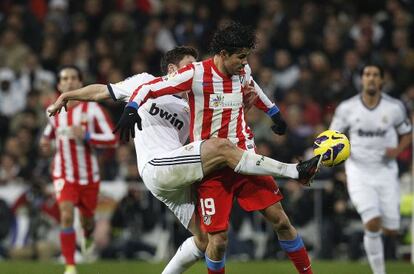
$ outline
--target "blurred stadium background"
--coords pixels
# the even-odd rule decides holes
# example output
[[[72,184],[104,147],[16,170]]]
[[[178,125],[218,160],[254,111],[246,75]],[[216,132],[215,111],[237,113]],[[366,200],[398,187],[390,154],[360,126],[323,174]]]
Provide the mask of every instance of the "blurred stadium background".
[[[289,126],[288,135],[281,137],[269,133],[270,120],[255,110],[249,112],[249,123],[254,129],[259,153],[287,162],[310,157],[313,137],[327,128],[337,103],[359,92],[359,68],[368,61],[380,62],[385,68],[385,92],[402,100],[414,119],[414,1],[406,0],[325,1],[243,0],[201,1],[187,0],[0,0],[0,273],[54,273],[62,271],[55,265],[60,261],[57,213],[56,204],[52,194],[49,170],[50,159],[40,154],[37,143],[46,121],[45,108],[56,99],[55,72],[60,65],[75,64],[83,70],[85,83],[114,83],[134,74],[144,72],[160,75],[159,65],[162,54],[177,45],[192,45],[200,51],[202,59],[207,56],[210,37],[216,28],[231,19],[256,27],[259,44],[249,60],[256,80],[270,97],[278,103]],[[101,176],[104,180],[97,215],[97,226],[94,234],[97,246],[97,263],[80,269],[81,273],[112,273],[116,271],[143,273],[158,273],[179,245],[188,235],[167,210],[145,190],[136,168],[134,149],[130,142],[112,150],[100,151]],[[348,198],[343,167],[322,170],[313,188],[305,189],[293,181],[280,181],[285,198],[283,206],[306,242],[318,273],[370,273],[366,263],[354,270],[365,258],[362,247],[362,225]],[[293,273],[293,267],[281,262],[285,258],[271,230],[258,215],[245,213],[235,205],[232,216],[229,248],[227,257],[232,263],[228,268],[228,273],[249,273],[244,271],[265,273]],[[414,273],[414,268],[408,264],[412,252],[410,230],[413,200],[413,155],[411,147],[399,156],[402,197],[402,223],[396,257],[386,252],[388,258],[399,261],[390,266],[390,273]],[[124,106],[109,101],[104,104],[116,122]],[[20,259],[49,262],[44,264],[12,263]],[[104,260],[130,260],[124,267]],[[200,264],[188,272],[202,274],[205,268]],[[236,261],[252,262],[252,270]],[[262,262],[269,259],[277,259],[271,262]]]

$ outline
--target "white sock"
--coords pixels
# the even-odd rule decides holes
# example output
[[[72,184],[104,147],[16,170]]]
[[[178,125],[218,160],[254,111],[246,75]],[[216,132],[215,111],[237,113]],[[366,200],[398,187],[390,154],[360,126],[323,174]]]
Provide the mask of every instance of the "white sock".
[[[363,242],[364,242],[364,246],[368,259],[369,263],[374,274],[385,274],[384,251],[383,242],[381,236],[381,232],[372,232],[365,230]]]
[[[194,241],[194,237],[188,237],[182,244],[178,249],[174,256],[163,270],[162,274],[177,274],[182,273],[186,270],[198,260],[204,257],[204,252],[198,249]]]
[[[259,155],[248,151],[244,151],[241,159],[235,168],[234,171],[238,173],[250,175],[269,175],[277,177],[286,177],[296,179],[299,177],[298,172],[296,168],[297,164],[291,164],[283,163],[265,156]]]

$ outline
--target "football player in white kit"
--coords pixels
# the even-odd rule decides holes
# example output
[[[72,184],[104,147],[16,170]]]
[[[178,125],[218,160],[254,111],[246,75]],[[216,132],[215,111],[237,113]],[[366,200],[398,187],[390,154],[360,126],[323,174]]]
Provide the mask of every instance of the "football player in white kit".
[[[381,236],[381,230],[384,235],[396,235],[400,226],[399,201],[399,189],[398,170],[396,158],[411,142],[411,136],[412,126],[403,105],[400,101],[381,92],[384,74],[382,68],[377,65],[370,64],[365,66],[362,71],[362,93],[355,96],[341,103],[337,108],[330,127],[332,129],[348,133],[352,149],[350,157],[345,163],[348,191],[351,199],[362,219],[364,226],[364,246],[373,274],[385,274],[383,242]]]
[[[139,109],[139,115],[141,119],[142,130],[136,130],[133,134],[137,157],[138,168],[145,185],[151,191],[153,195],[168,206],[186,228],[196,236],[187,239],[162,273],[181,273],[197,260],[203,257],[207,241],[205,234],[201,232],[197,223],[199,219],[195,217],[195,203],[191,186],[195,182],[201,180],[203,176],[217,169],[227,165],[236,171],[243,174],[280,176],[298,179],[300,183],[308,185],[317,171],[319,160],[315,158],[296,164],[282,163],[264,156],[245,151],[238,148],[226,139],[218,138],[195,142],[185,145],[189,135],[189,120],[188,105],[186,101],[180,97],[172,95],[168,95],[155,99],[151,99]],[[137,87],[152,81],[161,81],[148,73],[141,73],[118,83],[105,85],[95,84],[76,90],[61,95],[48,111],[52,115],[58,113],[68,100],[98,101],[111,98],[117,101],[128,101]],[[195,49],[187,47],[178,47],[165,54],[162,65],[164,72],[168,72],[168,77],[173,77],[177,69],[195,61],[197,56]],[[261,165],[256,165],[256,161],[260,161]]]

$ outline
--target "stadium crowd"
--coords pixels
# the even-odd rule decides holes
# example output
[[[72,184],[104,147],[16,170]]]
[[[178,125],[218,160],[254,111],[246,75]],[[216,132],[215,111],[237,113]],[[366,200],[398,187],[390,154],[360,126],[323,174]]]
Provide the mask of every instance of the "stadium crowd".
[[[57,231],[59,214],[50,187],[50,159],[38,150],[38,141],[46,122],[45,108],[57,97],[55,74],[59,66],[74,64],[82,70],[85,83],[116,83],[129,76],[143,72],[160,75],[159,66],[161,55],[177,45],[191,45],[198,49],[202,58],[208,55],[208,42],[216,28],[233,19],[256,27],[258,46],[248,59],[255,79],[268,95],[276,101],[288,124],[288,133],[282,137],[269,133],[270,119],[253,109],[248,112],[249,123],[254,130],[258,152],[283,162],[295,162],[299,159],[310,158],[313,138],[328,127],[337,104],[358,93],[360,85],[360,68],[367,62],[381,63],[385,69],[385,92],[403,101],[410,113],[414,115],[414,4],[410,1],[399,0],[367,1],[338,1],[226,0],[219,1],[165,0],[89,0],[81,1],[59,0],[5,0],[0,2],[0,217],[0,258],[48,258],[58,255]],[[126,195],[117,201],[102,195],[99,208],[101,212],[95,233],[99,255],[103,258],[139,258],[162,257],[168,247],[146,242],[141,235],[170,235],[178,245],[187,234],[156,200],[141,187],[133,146],[129,144],[121,144],[118,148],[100,151],[101,178],[108,184],[124,182]],[[314,247],[315,258],[361,258],[362,225],[348,198],[343,165],[336,168],[324,168],[316,178],[322,182],[316,184],[314,189],[305,189],[295,181],[285,180],[281,185],[285,199],[283,204],[288,214],[310,248]],[[257,215],[245,213],[234,206],[229,254],[243,258],[263,258],[278,255],[276,241],[270,241],[274,236]],[[412,147],[398,157],[403,194],[408,193],[412,166]],[[124,106],[108,101],[103,105],[109,110],[114,122],[118,120]],[[314,233],[324,234],[324,241],[314,242]],[[403,230],[400,244],[404,243]],[[160,213],[156,220],[154,212]]]

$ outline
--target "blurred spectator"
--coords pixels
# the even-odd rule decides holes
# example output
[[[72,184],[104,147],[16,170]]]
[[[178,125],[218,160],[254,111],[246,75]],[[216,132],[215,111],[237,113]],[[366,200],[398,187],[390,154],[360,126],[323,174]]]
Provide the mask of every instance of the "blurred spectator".
[[[152,229],[156,220],[153,216],[153,212],[145,197],[146,193],[141,192],[138,188],[131,184],[129,187],[127,195],[120,201],[111,218],[111,239],[110,244],[101,251],[102,258],[112,258],[110,259],[123,258],[134,259],[142,257],[147,258],[155,254],[155,247],[145,244],[140,236],[144,233]]]
[[[275,71],[274,76],[276,80],[276,84],[278,92],[277,93],[279,98],[283,98],[286,92],[289,88],[293,87],[297,80],[298,80],[300,71],[298,66],[292,62],[291,56],[289,52],[285,50],[277,50],[274,55],[274,61]]]
[[[0,224],[0,260],[6,258],[8,255],[8,251],[5,245],[5,240],[9,234],[11,229],[14,216],[13,215],[11,210],[7,204],[3,199],[0,199],[0,220],[2,220]]]
[[[21,78],[17,78],[14,72],[8,68],[0,68],[0,115],[3,115],[9,117],[13,116],[24,108],[26,103],[26,96],[28,92],[28,87],[25,82],[23,82]]]
[[[52,71],[45,70],[39,62],[38,55],[32,52],[27,56],[27,58],[21,71],[21,77],[22,81],[24,81],[28,83],[29,90],[51,91],[53,91],[55,87],[56,80],[54,75]]]
[[[46,189],[46,185],[38,181],[34,181],[27,191],[20,196],[15,202],[12,208],[15,218],[15,226],[12,237],[13,241],[9,253],[10,258],[17,259],[27,259],[50,260],[58,254],[59,246],[58,236],[59,232],[59,228],[58,224],[60,216],[58,206],[53,196]]]
[[[10,184],[17,183],[19,180],[18,176],[20,172],[20,167],[16,159],[13,155],[9,154],[2,154],[0,158],[0,185]]]
[[[20,71],[29,53],[29,49],[20,39],[19,32],[11,28],[7,28],[1,33],[0,42],[0,67],[7,67],[16,72]]]

